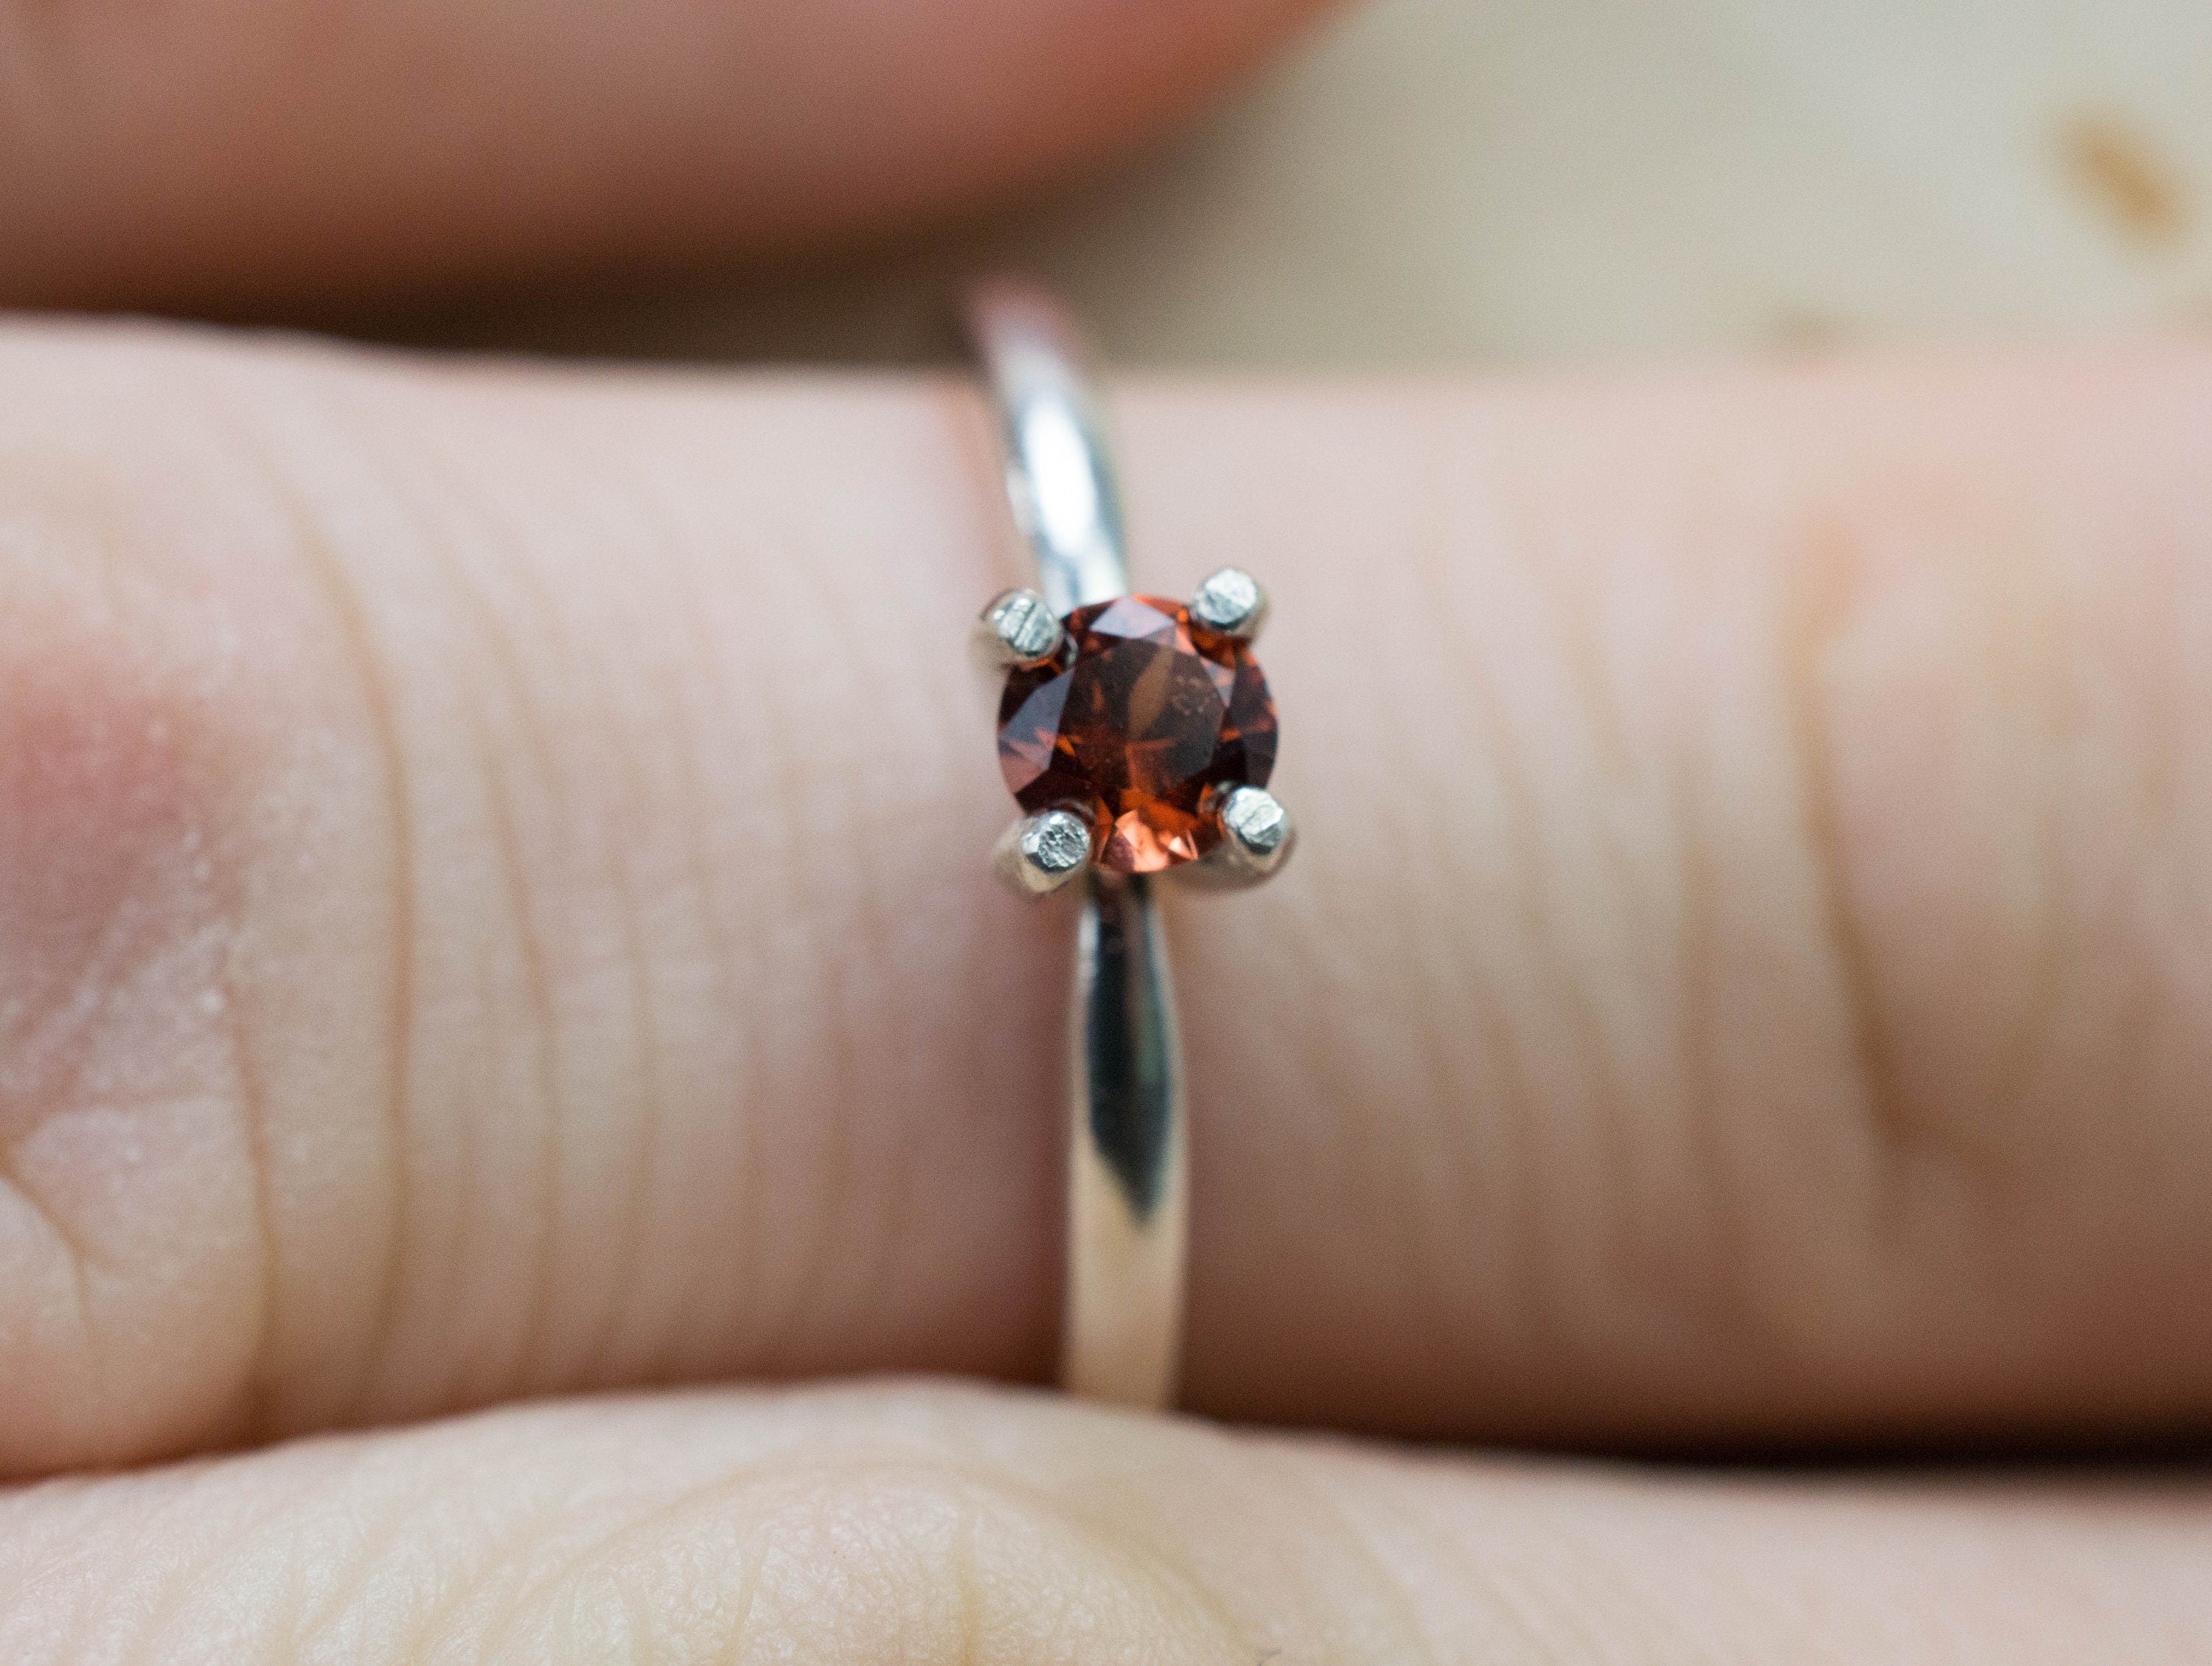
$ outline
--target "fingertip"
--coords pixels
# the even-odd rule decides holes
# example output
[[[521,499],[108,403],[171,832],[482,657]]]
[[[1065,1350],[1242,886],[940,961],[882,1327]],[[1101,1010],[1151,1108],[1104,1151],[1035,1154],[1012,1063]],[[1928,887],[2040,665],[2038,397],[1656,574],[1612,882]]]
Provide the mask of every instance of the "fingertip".
[[[1,113],[0,303],[270,313],[378,301],[447,289],[756,258],[876,236],[985,205],[1079,167],[1158,131],[1281,40],[1326,0],[1127,0],[1060,8],[1010,0],[774,0],[736,9],[658,0],[618,9],[542,7],[524,0],[358,10],[332,30],[307,0],[254,0],[215,10],[65,9],[52,14],[40,50],[69,71],[28,83]]]

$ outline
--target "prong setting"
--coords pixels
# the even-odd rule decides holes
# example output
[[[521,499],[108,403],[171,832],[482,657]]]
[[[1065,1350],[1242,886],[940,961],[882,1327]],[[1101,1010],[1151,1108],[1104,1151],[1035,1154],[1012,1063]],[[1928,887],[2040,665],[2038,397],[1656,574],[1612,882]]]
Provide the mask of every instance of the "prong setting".
[[[994,869],[1015,894],[1031,899],[1060,890],[1085,873],[1093,863],[1092,831],[1084,818],[1066,810],[1051,810],[1016,821],[1001,838],[994,854]]]
[[[1204,858],[1171,871],[1172,876],[1200,890],[1239,890],[1260,884],[1278,873],[1295,846],[1296,829],[1283,806],[1266,789],[1243,785],[1224,792],[1212,809],[1220,824],[1221,837]]]
[[[1256,639],[1265,621],[1268,605],[1266,592],[1249,573],[1232,565],[1218,569],[1200,586],[1188,605],[1192,619],[1208,630],[1248,641]]]
[[[975,626],[975,642],[979,656],[988,668],[1000,671],[1047,664],[1059,654],[1065,641],[1065,630],[1040,593],[1024,588],[1004,591],[986,606]]]
[[[1248,786],[1236,787],[1224,800],[1220,812],[1224,836],[1223,846],[1233,850],[1237,865],[1262,878],[1273,873],[1288,856],[1295,842],[1295,829],[1281,803],[1263,788]]]

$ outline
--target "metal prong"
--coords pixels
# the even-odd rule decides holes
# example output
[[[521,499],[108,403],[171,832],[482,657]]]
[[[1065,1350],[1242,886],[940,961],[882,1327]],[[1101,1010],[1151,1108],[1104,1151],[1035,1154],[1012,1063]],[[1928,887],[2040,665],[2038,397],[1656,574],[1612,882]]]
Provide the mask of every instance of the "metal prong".
[[[1194,887],[1208,890],[1243,889],[1261,883],[1279,870],[1295,844],[1295,828],[1283,806],[1270,793],[1249,786],[1234,788],[1222,798],[1218,809],[1223,836],[1214,848],[1200,860],[1170,870],[1173,876]]]
[[[1064,810],[1052,810],[1017,821],[1001,838],[994,854],[994,869],[1008,886],[1024,897],[1037,897],[1058,890],[1081,875],[1091,864],[1091,829],[1080,817]]]
[[[974,644],[978,659],[989,669],[999,671],[1043,664],[1057,655],[1065,639],[1064,630],[1039,592],[1024,588],[1004,591],[986,606],[974,627]]]
[[[1215,632],[1248,641],[1255,640],[1265,622],[1268,601],[1265,591],[1250,575],[1234,566],[1223,568],[1207,578],[1194,595],[1188,608],[1194,621]]]
[[[1295,828],[1281,803],[1262,788],[1247,786],[1236,788],[1223,801],[1220,811],[1224,836],[1221,847],[1233,852],[1235,866],[1261,879],[1274,873],[1288,857],[1295,843]]]

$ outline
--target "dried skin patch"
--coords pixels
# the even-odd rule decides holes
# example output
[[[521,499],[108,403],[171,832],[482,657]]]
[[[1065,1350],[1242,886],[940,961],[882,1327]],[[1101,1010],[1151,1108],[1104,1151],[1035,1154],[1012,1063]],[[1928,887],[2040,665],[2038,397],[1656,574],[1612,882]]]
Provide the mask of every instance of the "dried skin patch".
[[[565,1535],[584,1541],[568,1555],[538,1559],[545,1570],[504,1602],[476,1604],[435,1639],[436,1657],[506,1661],[882,1659],[890,1656],[971,1662],[1036,1660],[1040,1640],[1058,1638],[1143,1657],[1164,1639],[1178,1639],[1188,1660],[1241,1659],[1202,1601],[1105,1533],[1087,1529],[1059,1503],[959,1466],[908,1459],[805,1463],[726,1481],[611,1534],[579,1519]]]
[[[256,1322],[258,1242],[227,962],[234,933],[218,809],[225,772],[220,726],[209,717],[207,657],[174,653],[167,631],[150,633],[134,584],[98,563],[18,541],[0,547],[0,604],[15,627],[0,638],[0,1472],[32,1453],[70,1452],[90,1430],[135,1427],[156,1445],[202,1432],[216,1414],[198,1386],[238,1374],[204,1367],[250,1349]]]

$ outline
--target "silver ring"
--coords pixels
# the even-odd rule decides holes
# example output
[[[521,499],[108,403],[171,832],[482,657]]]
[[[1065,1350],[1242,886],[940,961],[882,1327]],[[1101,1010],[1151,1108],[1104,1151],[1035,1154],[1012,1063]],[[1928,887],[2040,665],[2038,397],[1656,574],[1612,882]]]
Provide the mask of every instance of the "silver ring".
[[[1174,1402],[1181,1360],[1188,1218],[1187,1104],[1177,1015],[1154,879],[1165,877],[1212,889],[1248,886],[1276,873],[1292,847],[1291,823],[1266,787],[1275,759],[1275,709],[1249,647],[1265,617],[1265,593],[1242,569],[1221,569],[1185,603],[1131,595],[1120,502],[1098,405],[1084,375],[1079,343],[1063,311],[1034,288],[1002,281],[978,288],[967,310],[970,337],[993,393],[1014,519],[1036,557],[1036,587],[1005,591],[983,609],[975,636],[983,662],[1004,678],[998,733],[1001,768],[1023,812],[1000,842],[994,865],[1012,890],[1029,898],[1073,891],[1082,897],[1071,1025],[1066,1268],[1060,1380],[1071,1394],[1154,1408]]]

